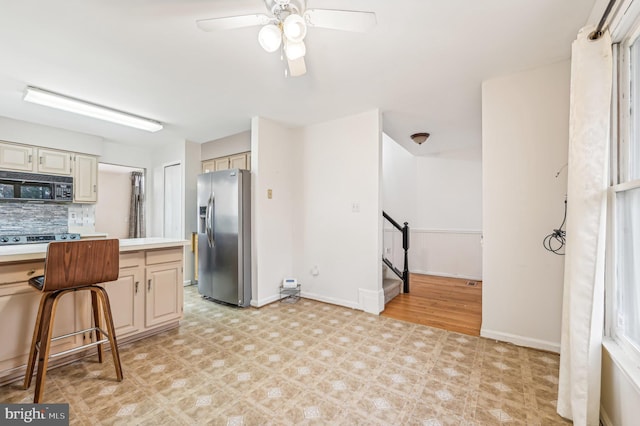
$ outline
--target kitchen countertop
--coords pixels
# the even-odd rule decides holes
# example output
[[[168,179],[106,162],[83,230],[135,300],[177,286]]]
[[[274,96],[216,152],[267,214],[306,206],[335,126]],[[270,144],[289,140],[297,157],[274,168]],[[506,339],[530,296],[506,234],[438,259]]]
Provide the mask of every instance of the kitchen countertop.
[[[3,263],[45,259],[48,244],[30,244],[7,246],[0,247],[0,264]],[[120,251],[123,252],[178,247],[189,245],[189,241],[185,240],[154,237],[149,238],[120,239]]]

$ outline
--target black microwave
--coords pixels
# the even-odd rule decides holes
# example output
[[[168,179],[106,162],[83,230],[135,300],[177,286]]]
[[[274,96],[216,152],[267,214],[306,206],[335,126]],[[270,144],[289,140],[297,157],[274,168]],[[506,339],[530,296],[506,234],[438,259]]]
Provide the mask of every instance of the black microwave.
[[[73,178],[69,176],[62,176],[6,171],[0,171],[0,201],[30,201],[53,202],[72,202],[73,198]]]

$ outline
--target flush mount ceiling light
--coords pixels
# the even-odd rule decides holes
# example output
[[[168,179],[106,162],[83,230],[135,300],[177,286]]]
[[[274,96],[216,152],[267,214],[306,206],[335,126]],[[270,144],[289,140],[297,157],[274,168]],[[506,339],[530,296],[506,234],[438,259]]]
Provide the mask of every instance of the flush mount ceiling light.
[[[23,99],[28,102],[34,103],[70,112],[119,124],[151,132],[155,132],[162,129],[163,125],[159,122],[120,111],[99,105],[33,87],[27,87]]]
[[[421,133],[417,133],[413,134],[410,136],[413,141],[419,145],[420,145],[425,142],[430,135],[429,133],[423,133],[425,132]]]
[[[376,25],[376,16],[374,12],[319,9],[306,9],[306,0],[264,0],[268,14],[258,14],[235,16],[197,20],[197,26],[204,31],[215,31],[263,25],[257,39],[264,50],[270,53],[282,48],[281,59],[287,58],[288,67],[284,75],[299,76],[306,73],[306,66],[304,58],[306,54],[306,47],[304,43],[308,27],[317,27],[356,32],[364,32]]]

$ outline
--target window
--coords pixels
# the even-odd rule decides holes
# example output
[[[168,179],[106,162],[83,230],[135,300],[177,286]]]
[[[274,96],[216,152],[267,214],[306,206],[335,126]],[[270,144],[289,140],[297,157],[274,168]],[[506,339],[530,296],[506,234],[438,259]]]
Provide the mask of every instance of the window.
[[[618,82],[614,98],[618,106],[618,117],[612,121],[618,124],[616,135],[612,139],[612,153],[617,153],[612,169],[612,175],[609,202],[610,239],[607,249],[609,253],[607,293],[607,333],[640,362],[640,261],[640,183],[640,36],[640,26],[636,26],[629,36],[618,45]]]

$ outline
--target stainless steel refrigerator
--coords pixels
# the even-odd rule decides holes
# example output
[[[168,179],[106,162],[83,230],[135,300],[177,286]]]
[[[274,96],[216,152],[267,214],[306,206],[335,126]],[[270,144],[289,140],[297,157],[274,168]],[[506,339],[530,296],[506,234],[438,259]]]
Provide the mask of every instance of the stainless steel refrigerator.
[[[231,169],[198,175],[198,289],[200,294],[212,300],[242,307],[249,306],[251,298],[251,287],[250,174],[248,170]]]

